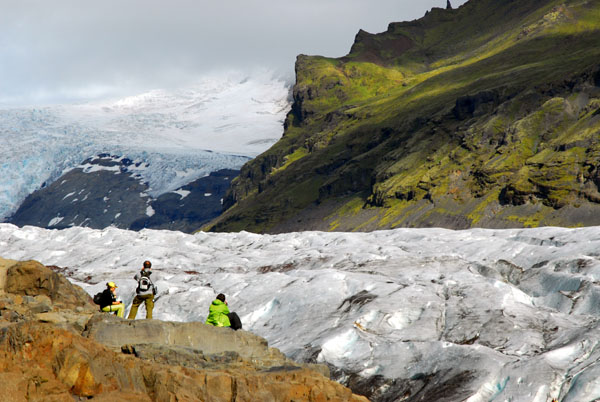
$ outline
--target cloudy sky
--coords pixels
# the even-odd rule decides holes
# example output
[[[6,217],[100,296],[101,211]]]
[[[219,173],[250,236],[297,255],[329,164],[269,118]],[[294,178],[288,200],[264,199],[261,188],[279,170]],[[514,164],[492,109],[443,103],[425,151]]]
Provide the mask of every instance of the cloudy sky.
[[[373,33],[385,31],[389,22],[417,19],[432,7],[445,7],[445,0],[170,0],[0,0],[0,104],[37,104],[132,94],[149,89],[182,86],[204,75],[231,69],[252,71],[257,68],[268,69],[292,78],[294,61],[297,54],[317,54],[335,57],[346,55],[356,33],[360,28]],[[450,0],[455,8],[467,0]]]

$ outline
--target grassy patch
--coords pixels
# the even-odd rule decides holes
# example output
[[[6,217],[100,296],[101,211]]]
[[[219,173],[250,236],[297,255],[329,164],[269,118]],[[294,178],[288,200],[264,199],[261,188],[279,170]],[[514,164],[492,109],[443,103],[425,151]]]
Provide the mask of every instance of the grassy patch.
[[[284,162],[281,166],[272,169],[271,174],[276,174],[284,170],[290,165],[296,161],[308,155],[308,151],[306,148],[302,147],[297,149],[293,152],[293,153],[284,157]]]

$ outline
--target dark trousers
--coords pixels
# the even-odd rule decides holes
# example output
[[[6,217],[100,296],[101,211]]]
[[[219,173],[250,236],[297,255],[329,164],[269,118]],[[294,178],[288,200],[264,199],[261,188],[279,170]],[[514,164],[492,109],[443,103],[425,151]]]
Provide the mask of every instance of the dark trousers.
[[[152,313],[154,305],[154,294],[149,294],[147,295],[136,295],[133,300],[132,306],[129,314],[127,319],[135,319],[139,306],[143,303],[145,303],[146,311],[146,319],[152,319]]]

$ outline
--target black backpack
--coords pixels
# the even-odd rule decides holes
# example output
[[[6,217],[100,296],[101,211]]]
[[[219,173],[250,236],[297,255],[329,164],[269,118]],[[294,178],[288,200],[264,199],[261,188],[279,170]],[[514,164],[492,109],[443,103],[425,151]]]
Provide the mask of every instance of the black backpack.
[[[103,292],[99,292],[93,296],[93,302],[98,305],[101,305],[102,301]]]
[[[240,319],[236,312],[230,312],[228,315],[229,321],[230,319],[231,328],[237,331],[238,329],[242,329],[242,324]]]

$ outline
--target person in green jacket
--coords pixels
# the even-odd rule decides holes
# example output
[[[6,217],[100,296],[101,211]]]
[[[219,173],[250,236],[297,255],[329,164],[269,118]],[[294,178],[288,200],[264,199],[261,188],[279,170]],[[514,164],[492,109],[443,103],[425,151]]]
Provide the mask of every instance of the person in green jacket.
[[[231,325],[228,315],[229,313],[229,309],[224,294],[218,294],[215,300],[211,304],[209,308],[209,314],[207,318],[205,323],[208,324],[219,327],[230,327]]]

